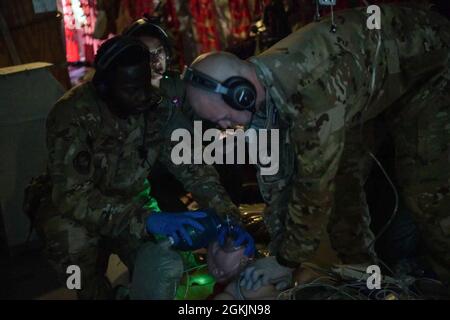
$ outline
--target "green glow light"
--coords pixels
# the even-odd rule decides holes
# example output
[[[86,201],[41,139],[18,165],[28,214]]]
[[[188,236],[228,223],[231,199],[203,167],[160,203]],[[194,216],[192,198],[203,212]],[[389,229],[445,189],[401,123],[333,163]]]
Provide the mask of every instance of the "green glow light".
[[[187,274],[185,278],[182,282],[177,288],[176,299],[179,300],[205,300],[214,292],[215,280],[211,275],[207,273],[208,271],[206,266],[200,266],[201,268],[196,271],[192,271],[192,273],[187,272]]]
[[[191,279],[192,279],[190,284],[195,283],[199,285],[205,285],[210,284],[214,282],[214,279],[208,274],[204,274],[202,275],[192,276]]]
[[[150,211],[156,212],[160,212],[161,211],[157,202],[155,198],[151,196],[151,186],[147,178],[144,183],[144,190],[139,193],[136,197],[136,200],[141,201],[145,201],[145,203],[142,207]]]

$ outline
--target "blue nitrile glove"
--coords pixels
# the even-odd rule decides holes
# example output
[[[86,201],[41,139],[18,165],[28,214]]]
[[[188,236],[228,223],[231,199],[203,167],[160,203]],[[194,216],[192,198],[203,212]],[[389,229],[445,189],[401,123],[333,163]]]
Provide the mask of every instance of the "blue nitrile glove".
[[[293,272],[295,269],[282,266],[279,264],[274,256],[269,256],[258,260],[249,266],[241,273],[240,286],[247,288],[245,289],[255,291],[262,287],[270,284],[274,285],[277,290],[285,290],[292,284],[293,278]]]
[[[252,257],[255,253],[255,244],[254,240],[250,234],[242,227],[235,223],[231,222],[225,222],[219,230],[218,235],[218,242],[220,246],[224,246],[226,240],[229,235],[234,239],[234,246],[238,247],[245,243],[246,243],[246,247],[244,253],[248,257]]]
[[[192,245],[192,240],[188,233],[184,227],[185,225],[189,225],[201,231],[204,231],[204,227],[194,219],[199,218],[203,218],[207,216],[206,212],[196,211],[195,212],[190,211],[186,212],[175,213],[159,212],[154,212],[146,219],[146,229],[148,233],[163,235],[172,239],[175,245],[180,242],[180,237],[184,239],[189,245]]]

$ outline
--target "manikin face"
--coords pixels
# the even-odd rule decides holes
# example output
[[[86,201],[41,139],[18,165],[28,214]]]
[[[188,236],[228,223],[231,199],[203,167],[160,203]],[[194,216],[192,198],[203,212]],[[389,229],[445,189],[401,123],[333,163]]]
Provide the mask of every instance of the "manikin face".
[[[237,275],[247,266],[251,259],[244,254],[245,246],[241,246],[235,249],[233,245],[233,240],[229,238],[223,247],[220,247],[217,241],[211,244],[208,248],[208,269],[210,274],[215,278],[218,283],[225,283],[232,280]]]
[[[148,48],[151,56],[150,61],[150,65],[152,72],[152,85],[159,88],[160,80],[162,79],[163,75],[167,70],[167,53],[162,43],[158,38],[145,36],[139,38]]]

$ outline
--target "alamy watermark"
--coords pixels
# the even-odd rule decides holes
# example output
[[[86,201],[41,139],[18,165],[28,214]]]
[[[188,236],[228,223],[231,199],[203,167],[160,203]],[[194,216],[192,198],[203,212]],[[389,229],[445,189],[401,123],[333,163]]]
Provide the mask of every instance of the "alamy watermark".
[[[72,290],[80,290],[81,288],[81,269],[79,266],[75,265],[71,265],[67,267],[66,272],[69,275],[66,281],[66,285],[67,289]]]
[[[180,128],[173,131],[171,137],[171,142],[179,142],[172,148],[171,155],[171,159],[173,163],[177,165],[184,164],[205,164],[209,165],[216,164],[255,164],[259,165],[261,175],[275,175],[279,169],[279,129],[249,129],[245,131],[242,129],[228,129],[224,131],[217,129],[208,129],[202,134],[202,121],[194,121],[194,127],[193,134],[187,129]],[[203,148],[203,142],[210,142],[210,143]],[[246,142],[248,145],[248,154],[246,151]]]
[[[371,265],[367,267],[366,272],[367,273],[371,275],[367,278],[366,283],[367,288],[371,290],[376,289],[381,289],[381,279],[382,281],[381,271],[380,267],[377,265]]]
[[[375,30],[373,29],[380,30],[381,28],[381,10],[379,6],[375,5],[370,5],[369,7],[368,5],[366,12],[371,15],[367,18],[366,23],[366,25],[369,30]]]

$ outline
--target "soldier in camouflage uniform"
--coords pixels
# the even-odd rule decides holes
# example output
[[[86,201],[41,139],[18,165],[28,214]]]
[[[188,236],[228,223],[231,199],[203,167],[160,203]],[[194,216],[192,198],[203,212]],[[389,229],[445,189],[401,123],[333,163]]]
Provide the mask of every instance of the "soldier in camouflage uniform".
[[[382,115],[390,129],[396,148],[396,177],[401,197],[413,214],[432,258],[450,270],[450,70],[449,66],[450,24],[445,18],[426,9],[406,6],[381,6],[381,30],[368,30],[366,23],[369,16],[364,8],[343,11],[336,14],[336,32],[330,31],[331,19],[311,24],[293,33],[263,53],[244,62],[227,53],[216,53],[200,56],[192,65],[192,69],[200,71],[221,82],[233,76],[243,77],[254,85],[256,92],[256,113],[234,110],[219,95],[191,84],[188,88],[188,98],[198,114],[226,128],[240,123],[255,128],[280,128],[280,171],[274,176],[259,177],[261,191],[270,208],[265,219],[272,236],[271,250],[280,265],[294,268],[312,257],[318,246],[327,222],[332,245],[346,263],[370,262],[375,257],[369,245],[374,238],[369,229],[369,216],[363,187],[372,163],[370,150],[375,153],[378,136],[370,135],[372,121]]]
[[[151,55],[152,82],[153,86],[157,87],[169,98],[171,102],[178,105],[189,120],[199,120],[185,98],[186,94],[186,85],[180,78],[180,73],[176,69],[172,44],[172,39],[169,33],[165,30],[157,19],[153,17],[145,17],[136,21],[123,31],[124,35],[137,38],[147,46]],[[184,205],[178,198],[186,193],[182,187],[164,167],[157,163],[156,166],[157,170],[152,177],[152,191],[157,200],[161,208],[170,208],[170,210],[181,210]],[[215,168],[218,172],[222,184],[232,200],[235,204],[239,204],[241,196],[242,173],[239,166],[216,165]],[[209,123],[204,124],[204,130],[208,128]],[[170,189],[172,192],[165,192]]]
[[[162,26],[156,17],[145,17],[135,21],[122,32],[123,35],[133,37],[138,39],[148,47],[150,55],[150,65],[152,72],[152,85],[160,90],[177,108],[181,108],[188,119],[192,118],[192,111],[187,106],[185,98],[185,86],[179,77],[179,73],[174,70],[172,65],[173,53],[172,40],[168,33]],[[180,197],[186,193],[182,186],[167,170],[158,160],[154,166],[153,174],[151,178],[152,186],[152,193],[157,200],[160,207],[164,210],[173,210],[178,211],[186,209],[186,205],[181,202]]]
[[[153,273],[154,278],[146,297],[173,299],[176,286],[183,274],[183,265],[180,255],[168,247],[157,243],[149,223],[153,209],[148,207],[149,195],[144,190],[147,186],[147,177],[157,159],[191,192],[202,208],[214,208],[219,215],[239,219],[239,211],[232,203],[219,182],[217,174],[212,167],[197,165],[174,165],[171,160],[171,148],[170,133],[177,128],[190,128],[190,124],[182,115],[180,108],[150,86],[150,73],[148,51],[141,42],[125,37],[117,37],[104,43],[96,58],[97,68],[101,68],[97,61],[108,61],[108,67],[97,69],[98,77],[70,90],[55,104],[47,119],[48,173],[50,182],[47,193],[42,196],[35,221],[37,231],[45,241],[46,252],[51,263],[55,266],[63,282],[67,279],[66,268],[70,265],[78,265],[81,269],[81,290],[77,291],[79,298],[84,299],[112,298],[112,291],[105,274],[109,253],[117,253],[132,273],[136,256],[151,258],[146,263],[149,275]],[[177,222],[178,214],[174,214],[173,222]]]

